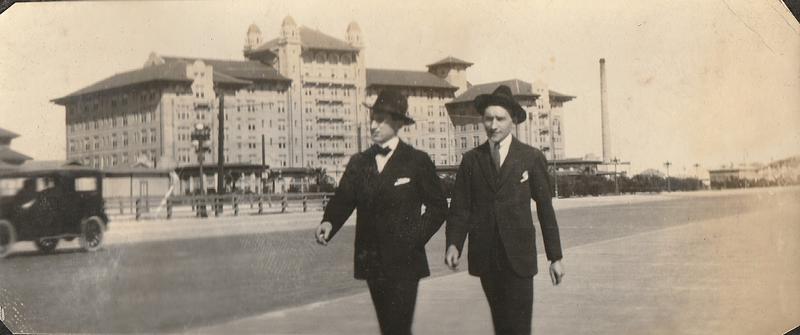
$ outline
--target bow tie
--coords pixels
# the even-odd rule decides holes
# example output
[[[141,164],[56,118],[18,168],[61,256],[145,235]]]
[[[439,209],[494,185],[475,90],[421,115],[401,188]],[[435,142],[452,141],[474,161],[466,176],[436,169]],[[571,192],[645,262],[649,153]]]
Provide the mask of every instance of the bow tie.
[[[389,147],[382,147],[376,144],[371,147],[371,151],[376,155],[386,156],[393,150]]]

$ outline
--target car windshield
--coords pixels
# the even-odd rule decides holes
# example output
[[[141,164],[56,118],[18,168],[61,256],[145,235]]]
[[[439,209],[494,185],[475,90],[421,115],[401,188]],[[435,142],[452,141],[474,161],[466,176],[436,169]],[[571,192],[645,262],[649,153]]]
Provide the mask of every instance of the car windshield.
[[[0,197],[8,197],[16,195],[23,187],[25,181],[31,179],[21,178],[2,178],[0,181]]]

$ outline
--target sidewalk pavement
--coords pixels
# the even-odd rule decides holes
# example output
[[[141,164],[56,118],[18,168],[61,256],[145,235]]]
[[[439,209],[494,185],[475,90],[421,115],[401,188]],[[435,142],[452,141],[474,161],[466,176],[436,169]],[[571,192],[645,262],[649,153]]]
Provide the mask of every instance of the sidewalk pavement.
[[[535,277],[534,334],[781,334],[796,326],[800,316],[800,207],[788,197],[768,209],[721,219],[703,221],[565,249],[564,262],[567,274],[561,286],[550,285],[545,257],[539,256],[540,274]],[[369,295],[365,293],[268,313],[206,328],[189,330],[190,333],[223,334],[378,334],[378,327]],[[467,274],[463,270],[455,274],[423,280],[420,286],[414,328],[416,334],[492,334],[489,310],[478,279]]]

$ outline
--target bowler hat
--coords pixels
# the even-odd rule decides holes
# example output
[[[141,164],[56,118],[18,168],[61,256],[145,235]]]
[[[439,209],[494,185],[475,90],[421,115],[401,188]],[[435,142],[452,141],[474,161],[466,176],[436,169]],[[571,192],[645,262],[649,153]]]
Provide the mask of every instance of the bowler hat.
[[[413,119],[409,117],[407,112],[408,106],[407,98],[400,93],[398,90],[388,89],[380,92],[374,104],[371,106],[365,103],[364,105],[369,108],[374,112],[383,112],[394,116],[403,121],[406,125],[416,123]]]
[[[474,100],[475,109],[482,115],[484,114],[486,108],[490,106],[500,106],[505,108],[509,113],[514,123],[517,124],[524,122],[527,114],[521,105],[515,100],[509,87],[505,85],[501,85],[490,94],[482,94],[477,96]]]

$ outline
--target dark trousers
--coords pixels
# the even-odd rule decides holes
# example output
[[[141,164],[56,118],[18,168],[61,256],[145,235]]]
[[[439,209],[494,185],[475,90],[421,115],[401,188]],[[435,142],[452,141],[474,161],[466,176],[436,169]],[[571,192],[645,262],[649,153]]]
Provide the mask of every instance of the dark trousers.
[[[387,335],[392,334],[398,334],[409,335],[411,333],[419,280],[417,279],[392,279],[380,277],[382,278],[368,279],[367,282],[380,326],[381,334]]]
[[[531,334],[533,298],[533,277],[520,277],[513,270],[503,249],[502,244],[498,244],[493,256],[494,260],[490,270],[480,276],[482,286],[490,306],[494,329],[496,334]]]

